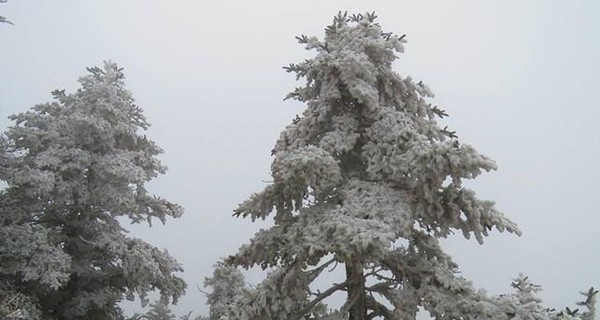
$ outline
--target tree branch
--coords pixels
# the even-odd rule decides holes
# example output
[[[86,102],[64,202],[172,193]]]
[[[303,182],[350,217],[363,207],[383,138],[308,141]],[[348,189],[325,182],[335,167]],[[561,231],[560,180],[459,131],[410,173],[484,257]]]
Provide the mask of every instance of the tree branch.
[[[335,285],[323,292],[318,294],[316,298],[306,305],[292,320],[299,320],[304,317],[306,313],[310,311],[313,307],[321,301],[328,297],[335,292],[342,289],[346,287],[348,281],[343,282]]]
[[[372,297],[367,297],[366,303],[367,307],[371,309],[372,311],[368,316],[369,320],[374,318],[378,316],[383,316],[385,320],[386,319],[392,319],[392,312],[386,307],[382,304],[377,301]]]
[[[308,271],[310,275],[309,276],[309,277],[311,281],[315,279],[325,268],[335,262],[336,262],[336,259],[335,258],[331,258],[331,259],[327,261],[320,266],[314,269]]]
[[[369,287],[366,287],[365,290],[372,292],[376,292],[384,294],[383,293],[383,291],[386,291],[390,289],[390,286],[399,284],[395,281],[387,281],[383,282],[377,283]]]

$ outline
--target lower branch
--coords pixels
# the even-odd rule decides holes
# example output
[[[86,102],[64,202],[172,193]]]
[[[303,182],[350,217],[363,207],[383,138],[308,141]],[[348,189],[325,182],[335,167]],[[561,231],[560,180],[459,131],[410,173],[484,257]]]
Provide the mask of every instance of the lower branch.
[[[341,282],[343,283],[335,284],[330,288],[325,291],[318,294],[315,299],[314,299],[305,306],[292,320],[298,320],[302,318],[312,309],[320,302],[331,295],[336,291],[344,289],[347,285],[347,281]]]
[[[372,310],[372,312],[366,317],[370,320],[376,317],[381,316],[385,319],[392,319],[392,312],[386,307],[382,304],[377,301],[372,297],[367,297],[366,300],[366,304],[368,309]]]

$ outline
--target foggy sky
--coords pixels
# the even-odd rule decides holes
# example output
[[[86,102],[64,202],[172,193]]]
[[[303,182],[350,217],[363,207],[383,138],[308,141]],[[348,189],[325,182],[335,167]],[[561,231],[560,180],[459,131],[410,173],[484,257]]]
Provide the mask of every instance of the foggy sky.
[[[457,132],[461,142],[475,146],[480,152],[496,160],[500,170],[482,175],[470,184],[481,198],[495,200],[498,208],[519,225],[524,236],[493,233],[482,246],[458,236],[443,242],[466,277],[493,293],[508,292],[510,281],[521,271],[546,290],[540,295],[549,306],[564,307],[580,299],[577,291],[600,286],[600,150],[600,1],[531,1],[245,1],[63,0],[49,1],[11,0],[0,6],[0,13],[16,25],[0,24],[0,129],[11,124],[5,117],[50,100],[52,89],[77,90],[77,78],[85,74],[85,67],[102,64],[102,60],[113,60],[125,69],[126,83],[152,125],[147,135],[166,151],[161,159],[170,169],[167,174],[151,183],[151,191],[185,207],[185,216],[161,226],[131,226],[133,234],[167,250],[183,264],[189,293],[174,310],[208,314],[202,294],[197,290],[219,257],[231,254],[264,224],[231,218],[232,209],[254,192],[260,191],[270,179],[270,152],[281,130],[303,109],[302,104],[281,100],[296,84],[294,77],[280,67],[311,56],[293,37],[302,34],[323,36],[323,29],[340,9],[355,13],[377,11],[383,30],[407,35],[406,51],[394,65],[395,71],[428,84],[437,95],[433,101],[451,115],[444,123]]]

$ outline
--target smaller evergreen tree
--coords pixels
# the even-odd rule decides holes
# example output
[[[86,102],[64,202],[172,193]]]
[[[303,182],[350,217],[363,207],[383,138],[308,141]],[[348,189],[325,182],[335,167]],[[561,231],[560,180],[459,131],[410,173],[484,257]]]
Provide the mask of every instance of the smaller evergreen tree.
[[[37,105],[27,112],[11,116],[16,123],[7,130],[7,152],[4,166],[8,187],[0,196],[0,241],[0,275],[9,288],[31,297],[39,306],[44,319],[68,320],[73,319],[103,320],[122,318],[122,313],[117,304],[124,298],[133,299],[137,294],[145,305],[148,291],[159,290],[163,299],[172,298],[174,302],[185,290],[185,282],[174,274],[183,269],[166,251],[158,249],[140,239],[130,237],[118,221],[121,216],[135,223],[157,219],[164,223],[167,217],[179,217],[183,211],[181,207],[147,192],[144,184],[167,170],[156,157],[162,150],[142,133],[149,125],[129,91],[125,89],[122,69],[112,62],[106,62],[103,68],[88,68],[89,74],[79,79],[82,88],[71,94],[60,91],[53,92],[55,102]]]

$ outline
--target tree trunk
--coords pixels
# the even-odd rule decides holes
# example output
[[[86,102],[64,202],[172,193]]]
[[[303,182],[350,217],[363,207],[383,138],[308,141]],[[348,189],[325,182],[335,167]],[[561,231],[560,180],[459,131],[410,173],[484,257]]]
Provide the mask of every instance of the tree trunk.
[[[347,303],[350,304],[349,313],[349,320],[366,320],[367,318],[365,283],[365,278],[363,274],[363,270],[362,263],[358,262],[351,263],[346,263],[346,275],[348,282],[347,290],[348,298]]]

